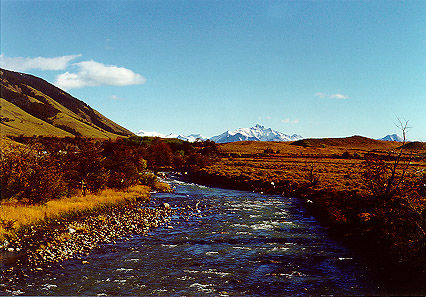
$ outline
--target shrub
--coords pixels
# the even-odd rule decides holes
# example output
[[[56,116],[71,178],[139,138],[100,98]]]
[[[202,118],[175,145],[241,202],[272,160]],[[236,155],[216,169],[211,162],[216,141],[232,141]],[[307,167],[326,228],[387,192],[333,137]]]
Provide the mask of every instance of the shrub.
[[[26,147],[18,150],[2,150],[0,177],[1,183],[1,200],[14,199],[22,202],[39,203],[54,199],[64,195],[66,190],[61,163],[44,151],[39,151],[33,148]]]
[[[157,176],[155,174],[148,172],[144,172],[139,175],[139,180],[140,184],[152,187],[156,184],[157,180]]]
[[[78,188],[82,181],[87,184],[88,189],[92,192],[96,192],[104,188],[105,188],[108,176],[108,173],[105,168],[104,165],[105,158],[101,154],[101,150],[98,144],[93,143],[88,140],[81,140],[81,142],[75,147],[68,149],[67,153],[64,157],[64,164],[65,162],[64,171],[65,177],[69,188]]]
[[[154,140],[150,147],[148,149],[148,154],[147,159],[149,165],[154,171],[158,171],[161,168],[168,167],[172,165],[173,163],[173,156],[172,151],[169,145],[161,141],[156,141]]]

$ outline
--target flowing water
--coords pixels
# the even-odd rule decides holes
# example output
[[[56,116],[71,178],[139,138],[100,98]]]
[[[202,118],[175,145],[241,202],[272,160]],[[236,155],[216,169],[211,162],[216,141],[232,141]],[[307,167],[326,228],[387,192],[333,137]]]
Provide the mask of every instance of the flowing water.
[[[175,208],[193,209],[194,216],[189,217],[174,216],[169,226],[160,227],[145,236],[135,236],[98,248],[81,260],[70,260],[28,278],[16,285],[15,291],[10,293],[30,295],[182,295],[191,296],[208,295],[217,296],[238,295],[264,296],[303,295],[360,295],[377,293],[374,284],[363,267],[350,252],[337,242],[332,240],[314,218],[305,213],[299,199],[207,187],[171,180],[176,190],[171,194],[154,194],[151,203],[155,205],[165,201]]]

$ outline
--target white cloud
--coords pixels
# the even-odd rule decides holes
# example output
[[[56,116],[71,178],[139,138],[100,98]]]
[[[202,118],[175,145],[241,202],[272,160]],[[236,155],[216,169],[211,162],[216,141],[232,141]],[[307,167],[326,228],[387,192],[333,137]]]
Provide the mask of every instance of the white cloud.
[[[287,124],[298,124],[299,122],[299,120],[298,119],[294,119],[286,118],[287,119],[282,119],[281,122]]]
[[[32,69],[47,70],[64,70],[68,65],[70,61],[82,55],[71,55],[55,57],[37,57],[33,58],[25,57],[8,57],[1,54],[0,57],[0,67],[16,71],[24,71]]]
[[[346,99],[350,98],[346,95],[340,94],[334,94],[330,95],[330,98],[335,99]]]
[[[124,100],[124,99],[115,95],[112,95],[110,98],[113,100]]]
[[[314,96],[318,97],[323,98],[327,97],[327,95],[321,92],[318,92],[314,94],[316,95]]]
[[[342,100],[350,98],[349,97],[349,96],[337,93],[335,94],[327,94],[320,92],[316,92],[318,93],[313,94],[317,97],[321,98],[336,99]]]
[[[111,65],[107,65],[91,60],[89,61],[85,61],[73,64],[79,68],[79,71],[75,73],[66,72],[57,76],[55,84],[59,87],[66,90],[74,88],[80,88],[88,86],[111,85],[120,86],[142,84],[146,82],[146,79],[142,76],[128,69]]]

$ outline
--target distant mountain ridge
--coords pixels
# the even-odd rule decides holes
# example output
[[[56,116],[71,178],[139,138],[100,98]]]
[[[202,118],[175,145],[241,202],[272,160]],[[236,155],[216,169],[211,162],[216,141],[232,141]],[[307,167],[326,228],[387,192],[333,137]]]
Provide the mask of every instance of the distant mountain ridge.
[[[115,138],[119,136],[126,136],[133,135],[132,132],[110,120],[80,100],[42,79],[32,75],[6,70],[0,68],[0,84],[1,90],[0,103],[0,124],[1,134],[7,136],[31,136],[36,135],[66,137],[67,136],[77,136],[99,138]]]
[[[362,149],[373,149],[380,148],[391,149],[396,148],[399,144],[392,142],[387,142],[373,139],[357,135],[339,138],[307,138],[293,142],[290,145],[296,146],[325,148],[326,147],[342,147]]]
[[[186,136],[181,134],[177,134],[171,133],[166,135],[158,132],[149,132],[142,130],[141,130],[136,133],[137,136],[145,137],[144,136],[154,137],[167,138],[174,138],[190,142],[200,141],[204,141],[208,139],[208,138],[203,136],[200,134],[191,134]]]
[[[273,130],[270,128],[265,128],[264,126],[257,124],[256,126],[248,128],[241,128],[231,131],[229,130],[219,135],[212,137],[209,139],[217,143],[224,143],[240,141],[274,141],[278,142],[285,141],[293,141],[302,139],[303,137],[297,134],[289,135]]]
[[[200,134],[193,134],[189,135],[175,134],[174,133],[168,134],[164,134],[157,132],[149,132],[142,130],[138,131],[135,135],[141,136],[145,136],[165,138],[175,138],[190,142],[199,141],[204,141],[208,139],[217,143],[225,143],[239,141],[274,141],[278,142],[287,141],[293,141],[302,139],[303,137],[297,134],[289,135],[273,130],[270,128],[265,128],[264,126],[257,124],[256,126],[248,128],[241,128],[231,131],[229,130],[219,135],[208,138]]]
[[[381,138],[377,140],[390,141],[402,142],[405,140],[402,137],[396,134],[389,134],[382,138]]]

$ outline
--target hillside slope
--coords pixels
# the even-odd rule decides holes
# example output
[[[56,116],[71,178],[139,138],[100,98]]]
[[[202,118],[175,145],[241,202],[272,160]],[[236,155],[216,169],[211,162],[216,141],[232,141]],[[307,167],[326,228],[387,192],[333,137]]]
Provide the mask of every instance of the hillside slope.
[[[296,141],[290,144],[292,145],[306,147],[338,147],[356,149],[367,149],[371,150],[376,149],[393,149],[399,145],[391,142],[380,140],[376,140],[369,138],[361,136],[355,135],[355,136],[339,138],[331,138],[305,139]]]
[[[133,133],[110,120],[89,106],[85,103],[42,79],[31,75],[0,69],[1,104],[0,107],[0,127],[2,135],[13,136],[17,136],[21,135],[28,136],[38,135],[63,137],[66,136],[78,136],[98,138],[115,138],[119,136],[123,136],[132,135]]]

